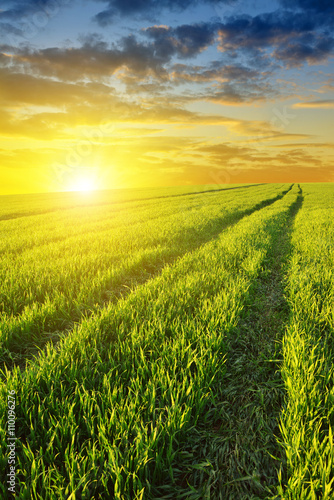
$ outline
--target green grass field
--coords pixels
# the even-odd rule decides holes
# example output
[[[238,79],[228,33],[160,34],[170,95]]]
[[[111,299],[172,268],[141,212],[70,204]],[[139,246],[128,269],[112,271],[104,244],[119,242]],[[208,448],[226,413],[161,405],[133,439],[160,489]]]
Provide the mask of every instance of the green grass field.
[[[256,185],[202,186],[78,194],[3,196],[0,201],[1,262],[0,266],[1,462],[0,498],[11,498],[8,481],[11,457],[9,443],[15,442],[15,494],[19,499],[115,499],[119,500],[182,499],[277,499],[309,500],[334,498],[334,450],[332,428],[334,421],[334,307],[334,184],[264,184]]]

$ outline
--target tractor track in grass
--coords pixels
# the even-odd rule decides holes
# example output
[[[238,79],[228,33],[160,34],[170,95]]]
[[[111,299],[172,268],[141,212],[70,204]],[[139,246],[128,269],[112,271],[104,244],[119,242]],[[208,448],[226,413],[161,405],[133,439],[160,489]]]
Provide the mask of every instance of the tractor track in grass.
[[[67,317],[61,320],[58,328],[49,328],[35,336],[34,340],[29,343],[17,343],[14,348],[9,349],[5,347],[0,358],[0,369],[6,368],[10,370],[17,366],[24,370],[26,361],[30,360],[39,353],[40,349],[45,348],[48,343],[57,344],[60,338],[66,335],[70,334],[76,323],[80,323],[83,318],[89,316],[103,307],[108,303],[115,303],[122,298],[124,298],[138,287],[143,285],[148,281],[158,276],[166,265],[171,265],[184,255],[197,249],[215,239],[226,229],[232,227],[245,217],[272,204],[281,199],[292,189],[293,183],[290,187],[272,199],[263,200],[252,207],[239,213],[238,216],[231,221],[228,220],[217,228],[213,227],[209,224],[208,231],[201,235],[201,239],[193,239],[186,249],[181,247],[176,254],[169,258],[163,258],[153,263],[149,262],[125,276],[120,285],[110,290],[105,290],[104,295],[104,301],[95,308],[84,308],[73,321],[69,321]]]
[[[277,490],[279,469],[285,477],[285,455],[277,441],[279,434],[279,418],[285,395],[284,387],[279,368],[282,355],[280,349],[282,337],[289,318],[289,308],[284,295],[284,268],[290,249],[290,244],[295,218],[303,203],[303,194],[300,185],[297,201],[291,206],[289,219],[285,228],[275,239],[265,261],[261,272],[251,288],[244,312],[237,327],[228,334],[227,345],[226,372],[224,378],[223,396],[212,417],[214,423],[211,428],[202,429],[199,434],[199,442],[202,449],[200,460],[211,464],[207,472],[207,498],[221,500],[269,499],[275,496]],[[196,472],[191,475],[186,473],[183,481],[196,486],[200,482]]]
[[[234,334],[228,339],[227,372],[225,377],[226,387],[226,400],[222,407],[221,427],[225,436],[228,429],[228,438],[223,465],[223,481],[220,492],[225,500],[265,498],[275,493],[274,489],[278,482],[278,472],[282,463],[284,469],[284,456],[278,446],[276,437],[279,433],[278,422],[284,396],[284,388],[279,370],[280,344],[289,315],[289,309],[284,294],[284,267],[290,247],[291,234],[293,230],[294,220],[303,203],[303,192],[299,186],[299,196],[291,209],[289,221],[285,230],[279,235],[266,261],[262,272],[250,293],[250,302],[246,310],[242,321]]]

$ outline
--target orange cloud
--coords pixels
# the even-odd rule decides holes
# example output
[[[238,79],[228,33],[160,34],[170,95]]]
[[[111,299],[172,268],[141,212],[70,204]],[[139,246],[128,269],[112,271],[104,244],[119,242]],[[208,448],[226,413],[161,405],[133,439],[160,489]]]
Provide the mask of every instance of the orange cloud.
[[[313,101],[296,103],[291,106],[294,108],[301,108],[322,109],[330,109],[334,108],[334,100],[320,100],[316,101]]]

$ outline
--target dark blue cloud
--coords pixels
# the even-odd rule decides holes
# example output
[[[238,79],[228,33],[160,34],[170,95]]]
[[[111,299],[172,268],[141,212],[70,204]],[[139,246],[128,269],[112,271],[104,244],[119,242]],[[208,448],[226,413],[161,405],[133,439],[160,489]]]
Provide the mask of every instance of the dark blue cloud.
[[[291,37],[303,33],[312,32],[317,26],[310,16],[295,14],[276,12],[261,14],[254,17],[250,16],[237,16],[231,17],[224,23],[220,24],[219,31],[222,38],[222,49],[233,49],[246,48],[253,49],[264,48],[268,46],[275,45],[285,42]]]
[[[117,16],[126,16],[141,15],[142,17],[146,17],[156,13],[160,13],[162,9],[165,9],[173,11],[183,11],[197,4],[206,4],[215,6],[224,5],[229,5],[234,3],[238,0],[105,0],[107,3],[107,8],[99,13],[95,18],[102,28],[114,22]]]
[[[333,38],[324,22],[318,15],[312,15],[305,10],[301,11],[284,10],[252,16],[236,16],[228,18],[225,23],[221,23],[218,29],[221,49],[235,57],[242,55],[271,53],[280,61],[289,66],[297,66],[305,62],[322,62],[333,50]]]
[[[301,37],[290,40],[286,45],[282,46],[275,51],[275,57],[286,62],[288,66],[299,66],[305,61],[311,64],[319,63],[327,58],[334,50],[334,37],[320,36],[316,37],[311,35],[306,37]]]
[[[185,25],[181,25],[175,28],[173,28],[162,26],[155,26],[148,28],[143,32],[152,40],[155,54],[161,57],[170,57],[174,55],[182,58],[186,58],[195,56],[200,52],[213,43],[215,39],[217,31],[217,25],[209,23],[199,23],[201,24]]]
[[[296,12],[301,15],[307,15],[308,17],[313,19],[313,21],[319,29],[334,28],[334,0],[280,0],[281,5],[288,10]]]
[[[280,0],[281,5],[288,9],[298,9],[319,14],[329,14],[334,12],[334,5],[333,0]]]

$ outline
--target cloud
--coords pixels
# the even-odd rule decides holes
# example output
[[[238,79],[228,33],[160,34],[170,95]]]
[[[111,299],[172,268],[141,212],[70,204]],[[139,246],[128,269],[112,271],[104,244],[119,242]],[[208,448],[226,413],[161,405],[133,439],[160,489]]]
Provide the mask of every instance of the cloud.
[[[334,108],[334,102],[333,98],[332,100],[328,99],[330,100],[323,100],[304,102],[296,103],[291,106],[294,108],[302,108],[321,109],[330,109]]]
[[[28,74],[58,79],[64,82],[81,82],[87,79],[103,82],[110,82],[110,77],[115,76],[126,85],[128,95],[137,95],[141,93],[158,96],[165,95],[168,90],[174,90],[175,86],[185,82],[209,85],[216,82],[215,88],[204,88],[193,97],[189,96],[189,100],[205,99],[224,104],[239,104],[264,100],[277,94],[267,80],[272,75],[270,67],[260,70],[240,64],[225,64],[221,61],[213,61],[208,67],[189,65],[173,64],[173,57],[192,58],[214,42],[218,26],[211,23],[198,23],[193,25],[182,25],[172,28],[165,26],[154,26],[144,29],[141,33],[146,37],[145,41],[138,40],[133,34],[122,38],[117,45],[109,45],[97,33],[81,37],[81,47],[63,48],[53,47],[42,49],[33,49],[28,46],[13,47],[1,46],[0,61],[8,64],[8,51],[12,66],[18,75],[23,70]],[[105,87],[106,92],[112,92],[111,87]],[[187,100],[183,95],[183,101]]]
[[[241,64],[224,64],[220,61],[216,61],[207,66],[202,66],[179,64],[175,64],[171,69],[170,75],[174,82],[179,82],[181,83],[187,81],[194,83],[221,82],[236,82],[249,83],[250,81],[269,76],[269,71],[265,73],[261,73],[260,71],[245,66]]]
[[[111,44],[103,40],[100,35],[92,34],[81,37],[81,46],[76,47],[32,49],[29,45],[12,48],[12,64],[17,67],[17,72],[24,71],[31,74],[54,78],[69,82],[92,80],[110,83],[110,77],[116,76],[124,84],[129,95],[145,94],[159,96],[169,90],[174,91],[176,85],[197,83],[203,86],[193,100],[203,99],[218,103],[235,105],[258,102],[276,97],[280,93],[269,80],[277,67],[275,60],[288,67],[299,66],[306,62],[312,64],[324,61],[334,50],[334,39],[331,35],[315,31],[317,27],[316,21],[304,12],[285,10],[253,16],[235,16],[227,18],[225,22],[204,22],[173,27],[162,25],[143,28],[138,35],[130,34]],[[175,59],[189,59],[195,57],[217,41],[218,36],[219,48],[224,54],[223,60],[210,62],[206,67],[177,64]],[[132,8],[142,9],[140,2],[131,3]],[[0,53],[0,62],[8,63]],[[244,63],[247,56],[247,67]],[[127,1],[121,4],[128,5]]]
[[[71,4],[70,0],[5,0],[1,3],[0,16],[0,24],[1,32],[10,44],[18,44],[22,39],[26,41],[35,37],[38,32],[45,28],[49,21],[59,13],[62,8]]]
[[[150,135],[160,133],[165,131],[165,129],[156,128],[136,127],[130,127],[126,128],[118,128],[116,132],[118,134],[116,135],[125,136],[130,136],[135,138],[140,137],[147,135]]]
[[[269,129],[270,125],[271,124],[267,124],[267,132],[262,132],[263,135],[259,134],[258,138],[253,139],[245,141],[248,143],[265,142],[263,141],[269,142],[287,140],[308,139],[313,136],[309,134],[287,133],[274,131]],[[270,147],[277,146],[271,144]],[[276,147],[280,147],[279,145]]]
[[[43,49],[32,49],[28,46],[16,48],[3,46],[0,55],[0,63],[7,64],[10,56],[12,66],[18,75],[23,70],[29,74],[58,79],[64,82],[81,82],[87,79],[103,82],[110,82],[110,77],[115,76],[126,85],[128,95],[142,93],[156,96],[174,89],[176,85],[189,82],[212,86],[198,91],[192,100],[204,99],[225,104],[238,104],[259,101],[274,97],[277,93],[268,81],[272,73],[270,66],[265,70],[249,67],[242,64],[225,64],[221,61],[214,61],[206,67],[191,65],[173,64],[173,57],[190,58],[205,50],[215,39],[215,27],[209,23],[183,25],[173,28],[158,26],[147,28],[143,32],[149,42],[142,42],[132,35],[122,38],[117,46],[108,44],[95,34],[81,38],[81,47],[69,48],[52,47]],[[113,91],[109,86],[109,92]]]
[[[13,136],[30,137],[41,140],[58,139],[68,138],[80,132],[80,127],[97,127],[105,123],[168,124],[178,126],[185,125],[189,126],[204,125],[231,125],[235,121],[218,114],[203,114],[190,111],[183,108],[181,103],[174,102],[166,98],[158,102],[154,99],[144,101],[142,104],[115,95],[112,88],[101,83],[69,83],[16,72],[6,66],[0,69],[0,99],[2,110],[0,122],[0,133],[4,136]]]
[[[227,143],[221,143],[219,144],[215,144],[202,146],[202,145],[196,148],[197,151],[204,155],[206,159],[214,163],[218,163],[226,164],[229,160],[234,159],[241,159],[247,157],[252,150],[248,147],[232,145]]]
[[[286,10],[260,14],[253,17],[248,15],[234,16],[229,18],[219,26],[218,33],[220,40],[220,50],[230,54],[234,57],[244,52],[249,55],[266,56],[271,52],[278,61],[285,63],[289,66],[297,66],[305,62],[315,63],[324,61],[332,52],[334,47],[334,39],[331,35],[320,30],[321,24],[317,16],[313,16],[305,10],[301,12],[293,12]]]
[[[11,0],[4,2],[7,7],[6,9],[2,8],[0,14],[0,20],[4,19],[5,20],[13,20],[15,21],[27,15],[32,14],[41,9],[45,5],[49,3],[47,0]]]
[[[112,93],[112,89],[102,84],[90,83],[84,83],[77,85],[70,83],[55,81],[54,80],[17,72],[17,71],[5,67],[0,69],[0,100],[2,106],[11,105],[34,105],[38,106],[43,105],[50,105],[60,107],[75,103],[79,105],[90,100],[96,104],[100,103],[101,105],[106,102],[106,97]],[[112,97],[113,102],[117,102],[117,97]]]
[[[181,25],[175,28],[171,28],[167,26],[153,26],[145,29],[144,32],[150,39],[154,40],[154,48],[155,54],[163,58],[170,58],[175,55],[181,58],[187,58],[196,56],[214,42],[216,34],[217,27],[215,24],[207,23],[196,23],[198,24],[186,25]]]
[[[140,16],[146,19],[153,14],[161,13],[161,10],[179,11],[183,11],[197,4],[207,4],[215,6],[235,4],[237,0],[125,0],[102,0],[107,4],[107,8],[95,16],[95,19],[102,28],[116,21],[117,16]]]
[[[254,82],[242,83],[232,82],[232,84],[228,83],[222,85],[220,89],[213,92],[212,91],[201,97],[206,100],[224,105],[240,105],[251,104],[255,102],[259,102],[274,98],[278,93],[272,86],[270,83],[263,82],[259,83]]]
[[[43,113],[22,115],[17,113],[11,113],[5,110],[2,110],[0,121],[0,136],[5,137],[27,137],[40,140],[50,140],[62,138],[66,138],[67,135],[64,131],[64,124],[66,127],[66,114],[59,113]]]
[[[297,35],[302,32],[311,32],[315,27],[315,23],[306,16],[302,16],[285,12],[276,11],[276,12],[260,14],[254,17],[246,15],[236,16],[230,17],[226,22],[221,24],[219,28],[219,33],[221,40],[221,51],[229,50],[233,51],[240,48],[251,49],[253,48],[260,49],[286,42],[292,35]]]
[[[22,65],[35,74],[58,78],[64,81],[75,81],[93,77],[102,79],[113,75],[118,71],[125,68],[136,75],[137,79],[141,76],[152,75],[160,79],[168,79],[168,74],[165,67],[173,57],[188,58],[193,57],[207,48],[214,41],[215,31],[211,24],[180,25],[176,28],[154,26],[146,29],[142,32],[149,41],[141,41],[131,34],[120,39],[117,44],[107,44],[99,35],[93,34],[81,38],[82,45],[78,47],[64,48],[53,47],[42,49],[33,49],[28,46],[22,47],[11,47],[12,57],[12,62],[18,65]],[[10,49],[8,45],[1,47],[3,51]]]
[[[158,82],[168,85],[189,82],[203,83],[216,81],[222,84],[210,93],[213,101],[224,103],[238,103],[260,101],[262,97],[271,98],[277,94],[264,78],[275,70],[274,61],[287,67],[297,67],[306,62],[312,64],[324,62],[334,51],[334,38],[323,20],[333,9],[332,3],[325,0],[321,2],[296,0],[289,2],[281,0],[284,9],[254,16],[242,15],[228,17],[224,22],[204,22],[171,27],[162,25],[145,28],[137,35],[131,34],[123,37],[113,44],[109,44],[96,34],[81,37],[81,47],[34,49],[28,46],[16,48],[11,62],[25,66],[25,71],[67,81],[77,81],[94,78],[103,81],[116,74],[121,74],[129,92],[159,92]],[[190,0],[111,0],[104,2],[114,14],[129,15],[154,11],[161,12],[161,8],[176,9],[185,9],[194,4]],[[0,14],[0,20],[18,19],[22,16],[37,9],[50,12],[53,0],[8,0]],[[220,61],[203,69],[189,66],[184,68],[170,67],[175,62],[175,58],[182,59],[195,57],[217,41],[218,36],[219,49],[223,52],[224,64]],[[234,3],[234,0],[203,0],[195,3],[205,3],[213,5]],[[21,28],[5,23],[7,31],[19,34]],[[69,0],[56,0],[58,7],[67,4]],[[247,56],[247,69],[244,63]]]
[[[310,64],[317,64],[326,60],[333,51],[334,47],[334,38],[330,36],[308,34],[308,35],[293,38],[286,43],[286,45],[279,47],[274,54],[277,59],[286,62],[288,66],[293,67],[299,66],[306,61]]]
[[[45,76],[58,78],[64,81],[72,81],[83,80],[86,78],[102,78],[112,75],[121,67],[126,66],[136,73],[145,73],[151,70],[158,74],[163,73],[163,63],[167,61],[154,54],[154,48],[137,42],[134,36],[130,35],[120,41],[119,47],[110,47],[104,42],[100,40],[87,40],[80,48],[61,48],[55,47],[32,50],[28,46],[14,50],[13,61],[17,64],[22,64],[35,73]]]
[[[153,97],[142,102],[132,101],[128,98],[117,96],[112,88],[102,83],[68,83],[11,71],[11,68],[3,67],[0,71],[0,90],[1,102],[3,110],[1,131],[3,135],[27,136],[42,139],[50,138],[57,139],[71,136],[78,127],[96,127],[104,123],[163,124],[179,126],[222,125],[238,135],[260,138],[278,138],[282,136],[273,130],[269,123],[229,118],[223,115],[199,113],[187,110],[183,107],[187,100],[165,96],[158,101]],[[202,94],[201,99],[212,99]]]
[[[318,90],[318,92],[323,93],[329,92],[333,92],[334,90],[334,78],[331,78],[324,82],[323,81],[323,85]]]
[[[22,37],[24,34],[22,29],[16,27],[9,23],[3,22],[1,22],[0,25],[0,30],[3,35],[13,35],[18,37]],[[0,20],[1,18],[1,11],[0,13]]]
[[[235,120],[218,114],[216,115],[203,114],[190,111],[181,108],[177,108],[172,105],[168,106],[155,105],[149,109],[141,108],[137,109],[135,120],[139,122],[148,123],[168,123],[177,125],[178,124],[188,124],[193,126],[200,125],[224,125],[234,123]]]
[[[170,75],[171,81],[175,84],[189,83],[193,85],[195,83],[202,86],[201,90],[196,90],[193,95],[193,100],[204,100],[226,105],[235,105],[248,104],[263,101],[277,96],[278,92],[271,84],[269,79],[273,75],[270,66],[265,71],[239,64],[227,64],[221,61],[215,61],[205,67],[193,65],[176,64],[171,68]]]
[[[291,149],[289,148],[295,149],[306,148],[310,149],[314,148],[321,149],[334,149],[334,143],[286,143],[284,144],[274,145],[271,147],[282,148],[286,149],[284,148]]]
[[[51,17],[58,13],[60,8],[70,5],[71,1],[69,0],[4,0],[0,14],[0,21],[5,20],[17,22],[18,21],[29,21],[30,18],[38,14]],[[38,24],[38,19],[34,19]]]
[[[332,0],[280,0],[281,5],[288,9],[296,9],[308,12],[309,14],[317,16],[317,23],[321,22],[325,24],[333,23],[334,5]]]

